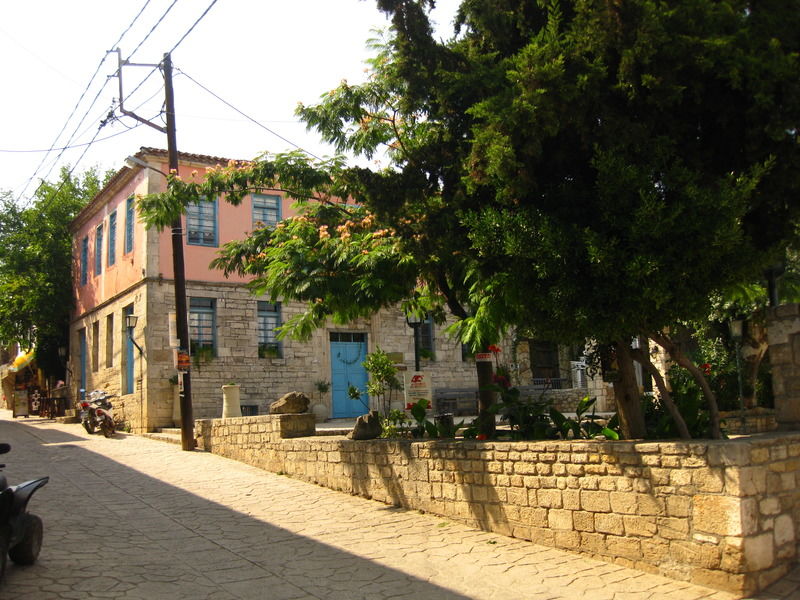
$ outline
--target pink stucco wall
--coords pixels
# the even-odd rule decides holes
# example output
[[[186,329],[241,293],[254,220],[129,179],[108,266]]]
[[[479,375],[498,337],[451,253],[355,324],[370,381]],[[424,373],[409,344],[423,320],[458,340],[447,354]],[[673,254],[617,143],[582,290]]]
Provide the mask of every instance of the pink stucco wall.
[[[125,254],[124,249],[126,222],[126,200],[134,195],[136,187],[141,183],[142,175],[139,174],[121,188],[77,229],[73,238],[73,279],[76,296],[75,312],[79,315],[93,308],[101,302],[123,291],[142,278],[144,253],[139,250],[145,239],[145,227],[136,220],[134,227],[134,242],[133,251]],[[109,215],[116,210],[116,260],[114,265],[108,266]],[[102,272],[99,276],[95,274],[95,241],[96,227],[103,223]],[[80,285],[80,270],[81,248],[83,237],[88,237],[89,244],[88,261],[88,275],[86,285]]]
[[[89,206],[87,210],[95,212],[75,230],[73,245],[73,279],[76,292],[75,315],[82,315],[102,302],[119,294],[146,276],[173,279],[171,230],[167,228],[160,232],[148,232],[157,236],[158,262],[150,261],[149,273],[146,252],[147,232],[140,221],[135,222],[133,251],[125,255],[124,248],[126,221],[125,205],[128,198],[135,195],[164,189],[167,180],[150,169],[136,169],[136,173],[112,194],[107,202]],[[252,200],[248,197],[238,206],[232,206],[220,198],[218,202],[218,247],[210,247],[187,244],[185,216],[183,242],[186,280],[212,282],[244,282],[248,279],[233,275],[226,279],[221,271],[208,268],[224,243],[245,237],[246,232],[252,231]],[[116,263],[109,267],[107,256],[109,214],[117,210],[116,243]],[[94,273],[95,238],[96,227],[103,222],[103,270],[99,276]],[[81,244],[84,237],[88,237],[89,243],[87,285],[80,285]],[[203,177],[206,170],[203,166],[182,166],[179,174],[186,180]],[[281,217],[285,218],[296,213],[291,208],[292,201],[281,192],[264,191],[281,197]],[[150,164],[156,169],[167,173],[167,163],[150,159]]]
[[[243,239],[246,232],[252,231],[252,202],[248,195],[239,206],[233,206],[221,199],[217,201],[218,247],[212,247],[186,244],[186,218],[183,218],[185,275],[187,280],[193,280],[211,282],[245,282],[249,279],[232,274],[227,279],[220,270],[210,269],[209,264],[217,256],[222,245],[230,241]],[[166,229],[159,233],[159,270],[164,278],[171,279],[173,275],[171,230]],[[195,172],[194,178],[202,178],[206,170],[201,167],[181,166],[179,173],[184,180],[191,180]],[[281,217],[285,218],[296,213],[290,208],[293,201],[287,198],[283,192],[265,192],[281,196]],[[164,163],[161,167],[164,172],[168,169]]]

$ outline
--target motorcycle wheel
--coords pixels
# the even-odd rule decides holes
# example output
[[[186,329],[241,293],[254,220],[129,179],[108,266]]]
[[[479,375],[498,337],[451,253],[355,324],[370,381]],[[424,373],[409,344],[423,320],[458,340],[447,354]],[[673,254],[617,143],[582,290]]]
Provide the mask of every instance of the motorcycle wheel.
[[[113,436],[115,432],[115,426],[113,422],[108,419],[105,419],[101,422],[100,427],[105,437],[109,438]]]
[[[40,552],[43,538],[43,524],[41,518],[36,515],[28,513],[23,516],[24,534],[22,540],[9,550],[8,555],[14,563],[21,565],[32,565],[36,560]]]
[[[94,423],[88,419],[83,421],[82,422],[82,423],[87,433],[92,434],[95,432],[95,428]]]
[[[3,579],[7,564],[8,556],[8,537],[6,532],[0,532],[0,582]]]

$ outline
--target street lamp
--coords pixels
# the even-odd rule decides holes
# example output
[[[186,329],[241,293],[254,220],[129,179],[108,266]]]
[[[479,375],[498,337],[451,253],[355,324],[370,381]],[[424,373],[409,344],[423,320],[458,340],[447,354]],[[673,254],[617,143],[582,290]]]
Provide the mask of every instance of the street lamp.
[[[420,328],[424,321],[424,319],[415,314],[405,316],[407,325],[413,329],[414,337],[414,350],[415,372],[420,370],[419,354],[420,340]]]
[[[744,329],[744,319],[732,319],[729,323],[729,329],[731,338],[734,343],[735,347],[736,362],[738,385],[739,404],[742,433],[745,433],[745,424],[743,394],[743,386],[740,357],[741,353],[741,344],[743,339]]]

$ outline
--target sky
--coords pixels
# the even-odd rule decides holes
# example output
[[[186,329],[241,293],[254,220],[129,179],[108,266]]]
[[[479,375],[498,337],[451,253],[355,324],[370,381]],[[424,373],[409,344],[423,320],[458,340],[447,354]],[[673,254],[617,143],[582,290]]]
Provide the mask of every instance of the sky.
[[[299,147],[319,157],[335,153],[293,116],[298,102],[312,104],[344,79],[354,84],[366,79],[365,61],[371,54],[365,44],[375,29],[388,27],[389,22],[373,0],[85,0],[5,0],[0,7],[0,192],[11,192],[21,205],[28,205],[40,180],[56,181],[62,166],[73,167],[76,175],[95,165],[102,171],[122,168],[125,158],[143,146],[166,148],[166,135],[112,109],[120,97],[117,52],[106,52],[118,48],[123,61],[150,66],[126,66],[122,70],[124,109],[163,125],[163,77],[152,68],[172,49],[178,151],[249,160],[263,152],[281,152]],[[439,0],[433,16],[439,38],[452,37],[452,20],[459,0]]]

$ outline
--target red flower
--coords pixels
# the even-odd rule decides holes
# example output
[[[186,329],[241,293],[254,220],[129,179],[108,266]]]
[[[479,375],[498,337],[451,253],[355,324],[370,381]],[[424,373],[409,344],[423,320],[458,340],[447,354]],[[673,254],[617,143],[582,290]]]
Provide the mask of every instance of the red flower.
[[[502,387],[507,389],[510,388],[510,382],[506,376],[494,374],[493,377],[494,382]]]
[[[701,365],[702,370],[705,375],[711,375],[712,373],[712,365],[709,363],[705,363]]]
[[[487,435],[485,434],[479,434],[476,436],[476,440],[482,441],[487,440]]]
[[[488,346],[487,350],[493,353],[496,354],[501,352],[501,348],[493,344]]]
[[[407,403],[406,406],[406,410],[411,410],[413,406],[413,403]]]

